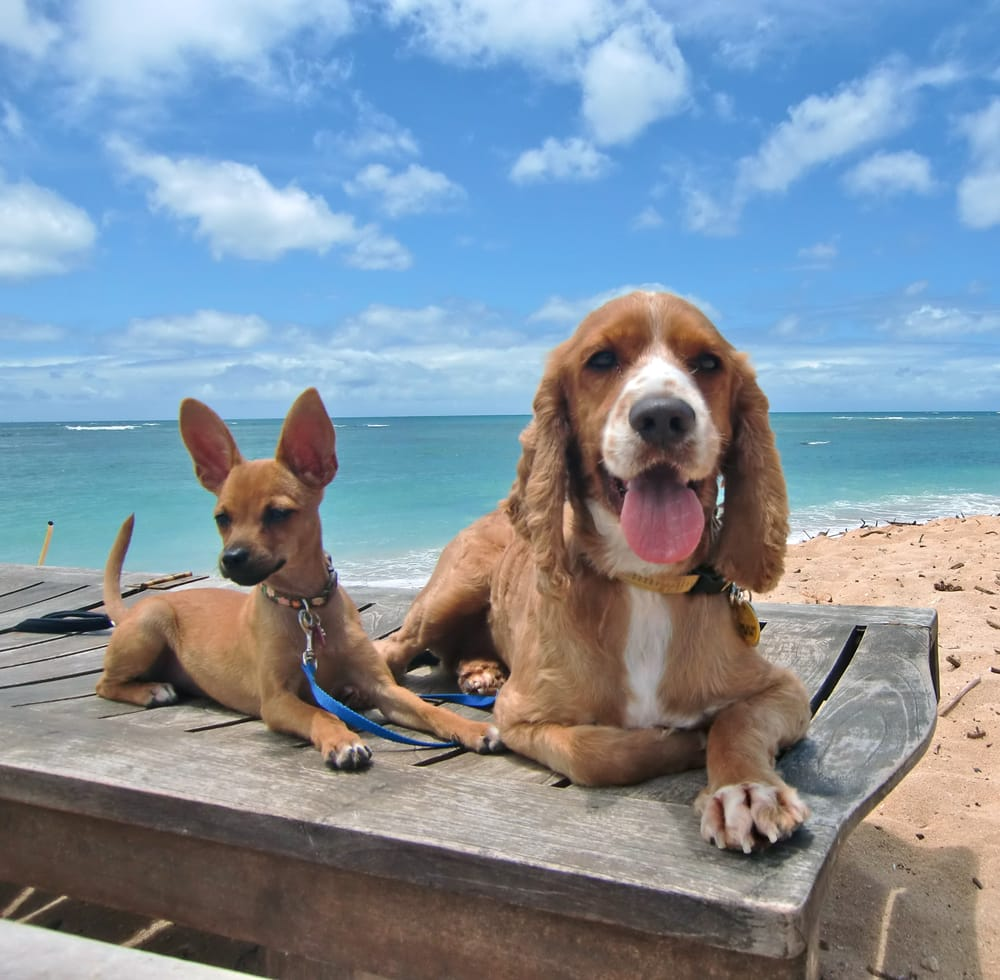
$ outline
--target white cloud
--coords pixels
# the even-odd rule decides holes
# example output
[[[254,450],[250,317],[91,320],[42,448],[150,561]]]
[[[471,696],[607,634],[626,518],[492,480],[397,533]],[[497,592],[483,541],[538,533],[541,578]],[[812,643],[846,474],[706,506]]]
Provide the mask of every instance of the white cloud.
[[[455,356],[474,347],[495,348],[521,342],[522,336],[509,326],[501,314],[482,303],[470,302],[454,302],[447,304],[436,304],[415,308],[376,303],[349,317],[334,331],[332,338],[338,346],[358,345],[363,349],[440,347],[452,344]]]
[[[385,0],[384,6],[390,23],[410,25],[415,31],[415,43],[439,59],[463,65],[493,63],[501,59],[513,59],[551,71],[564,70],[572,53],[605,33],[615,16],[614,5],[606,0],[551,0],[545,3],[526,3],[521,0]]]
[[[944,339],[993,333],[1000,334],[1000,313],[993,311],[979,311],[923,304],[918,308],[884,321],[880,325],[881,330],[903,338],[929,338]]]
[[[741,206],[718,198],[700,184],[699,179],[692,171],[681,175],[679,188],[682,200],[682,210],[685,226],[690,230],[709,235],[730,235],[736,232],[739,211]]]
[[[903,291],[905,296],[916,296],[925,292],[929,285],[928,280],[917,280],[907,285]]]
[[[88,255],[96,239],[95,226],[85,211],[52,191],[30,182],[8,183],[0,179],[0,278],[19,279],[64,273],[76,266]]]
[[[579,138],[571,138],[561,141],[550,137],[545,140],[541,147],[524,151],[515,162],[508,175],[514,183],[522,184],[553,180],[591,181],[604,176],[610,168],[610,159],[587,141]]]
[[[20,114],[15,106],[8,99],[0,100],[0,110],[2,110],[2,116],[0,116],[0,127],[11,139],[20,139],[24,134],[24,127]]]
[[[799,317],[793,314],[789,314],[781,318],[770,330],[771,335],[779,337],[790,338],[796,337],[800,333],[801,322]]]
[[[1000,224],[1000,169],[972,174],[962,179],[958,188],[958,210],[961,221],[970,228],[983,229]]]
[[[326,149],[353,158],[415,156],[419,154],[419,144],[410,130],[402,126],[390,116],[378,110],[361,95],[356,94],[354,100],[357,111],[357,122],[353,132],[331,133],[323,130],[315,135],[314,142],[318,149]]]
[[[583,116],[596,141],[603,145],[627,142],[633,139],[650,124],[664,117],[681,111],[687,103],[689,85],[687,67],[674,39],[672,28],[659,18],[650,16],[640,24],[627,24],[618,28],[606,39],[589,51],[582,73]]]
[[[634,230],[647,230],[657,228],[663,225],[664,221],[662,216],[656,208],[651,205],[646,207],[635,216],[630,223],[630,227]]]
[[[18,317],[10,317],[0,316],[0,339],[6,344],[18,343],[26,346],[37,345],[49,345],[63,340],[66,336],[66,331],[61,327],[46,323],[37,323]]]
[[[670,24],[645,0],[622,4],[607,0],[554,0],[544,3],[525,3],[520,0],[386,0],[384,7],[390,23],[411,28],[413,44],[439,60],[467,67],[491,66],[503,61],[513,61],[551,81],[581,86],[581,113],[591,139],[604,146],[630,141],[651,124],[686,107],[689,96],[688,70]]]
[[[28,0],[5,0],[0,6],[0,46],[7,46],[35,58],[41,57],[59,36],[59,28],[53,23],[29,8]]]
[[[844,185],[849,192],[856,195],[888,196],[903,193],[930,194],[935,187],[929,159],[911,150],[891,153],[876,153],[855,166],[843,178]]]
[[[395,174],[384,164],[371,164],[360,171],[355,178],[344,185],[346,192],[352,196],[371,196],[377,198],[379,208],[387,215],[394,218],[452,207],[465,198],[465,191],[442,173],[414,164]]]
[[[181,220],[194,220],[197,236],[206,239],[215,258],[231,255],[244,259],[273,260],[292,250],[308,250],[322,254],[334,246],[355,250],[350,261],[364,268],[407,268],[409,255],[393,238],[382,235],[375,226],[358,227],[351,215],[331,211],[325,200],[292,185],[280,189],[273,186],[256,168],[235,162],[188,158],[171,159],[167,156],[142,152],[121,138],[112,138],[107,144],[128,174],[146,179],[154,185],[148,196],[152,209],[164,211]]]
[[[789,108],[787,117],[767,135],[756,152],[738,160],[734,182],[723,192],[711,192],[692,169],[681,175],[680,182],[688,228],[708,234],[732,233],[746,204],[755,196],[784,192],[814,169],[840,159],[890,137],[909,125],[915,113],[917,95],[922,88],[953,84],[961,75],[956,67],[947,63],[927,69],[911,69],[899,58],[882,64],[865,76],[845,84],[831,95],[811,95]]]
[[[994,98],[982,111],[963,116],[959,123],[959,130],[968,140],[973,170],[960,181],[958,189],[958,209],[960,219],[966,226],[977,229],[984,229],[1000,224],[1000,98]]]
[[[352,22],[347,0],[326,0],[318,4],[308,0],[203,0],[199,2],[169,3],[158,0],[79,0],[74,9],[70,37],[61,60],[67,69],[89,91],[109,86],[135,96],[165,83],[181,80],[198,64],[211,63],[228,72],[260,78],[269,74],[271,52],[301,32],[337,37],[347,32]]]
[[[130,323],[123,341],[126,346],[152,349],[161,353],[166,348],[189,350],[193,347],[208,347],[243,350],[251,348],[265,341],[269,333],[268,324],[260,316],[224,313],[214,310],[200,310],[190,315],[168,316],[134,319]]]
[[[370,224],[359,228],[359,237],[345,258],[347,264],[357,268],[374,271],[385,270],[401,270],[409,268],[412,264],[412,257],[408,250],[393,237],[383,234],[376,225]]]
[[[782,192],[814,167],[836,159],[896,132],[908,123],[912,111],[909,97],[911,90],[898,69],[884,65],[862,79],[844,86],[832,96],[812,95],[789,109],[787,120],[779,124],[754,155],[740,160],[738,183],[747,193]]]
[[[712,94],[712,104],[717,116],[721,119],[727,121],[732,120],[735,116],[735,101],[732,96],[727,93],[721,92],[717,92]]]
[[[801,248],[797,253],[799,258],[804,260],[808,268],[819,269],[829,268],[840,252],[835,239],[828,242],[820,242]]]
[[[978,164],[986,166],[1000,165],[1000,96],[992,100],[982,111],[965,115],[959,122],[959,130],[968,140],[972,159]]]

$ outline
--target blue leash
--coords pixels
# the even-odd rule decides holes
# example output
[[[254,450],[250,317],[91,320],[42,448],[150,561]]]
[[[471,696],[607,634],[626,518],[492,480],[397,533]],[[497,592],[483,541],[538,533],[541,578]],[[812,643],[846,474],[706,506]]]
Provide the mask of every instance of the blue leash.
[[[399,734],[373,721],[334,698],[321,688],[316,679],[316,660],[313,648],[317,637],[321,647],[326,638],[318,618],[312,612],[308,600],[303,599],[299,602],[297,618],[305,637],[305,648],[302,655],[302,667],[316,704],[356,730],[364,731],[394,742],[425,748],[458,748],[459,742],[435,742],[417,739]],[[457,693],[421,695],[424,700],[438,699],[478,707],[491,707],[495,700],[495,696],[469,695]]]
[[[436,742],[417,739],[403,735],[386,728],[354,710],[331,696],[320,687],[316,680],[315,662],[303,657],[302,667],[310,686],[314,698],[318,706],[329,712],[354,729],[364,731],[394,742],[425,748],[451,748],[459,746],[457,742]],[[483,708],[491,706],[495,700],[494,696],[460,694],[456,693],[420,695],[425,700],[441,700]]]

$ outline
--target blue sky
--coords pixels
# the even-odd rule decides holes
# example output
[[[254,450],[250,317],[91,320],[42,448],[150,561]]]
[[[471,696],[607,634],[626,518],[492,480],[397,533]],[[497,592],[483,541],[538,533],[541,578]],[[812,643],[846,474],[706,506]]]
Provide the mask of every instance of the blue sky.
[[[919,0],[728,0],[699,4],[669,0],[323,0],[5,0],[0,7],[0,421],[172,418],[183,396],[201,397],[227,416],[281,417],[300,389],[316,384],[333,416],[527,413],[546,353],[603,299],[636,286],[666,288],[695,300],[754,362],[775,411],[1000,409],[1000,4]]]

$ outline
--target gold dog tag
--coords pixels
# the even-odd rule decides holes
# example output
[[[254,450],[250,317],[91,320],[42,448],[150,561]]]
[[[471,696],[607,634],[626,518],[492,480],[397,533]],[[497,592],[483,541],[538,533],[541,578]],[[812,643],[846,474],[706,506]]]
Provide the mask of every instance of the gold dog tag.
[[[759,621],[751,604],[746,599],[736,598],[732,604],[733,616],[737,631],[748,646],[758,646],[761,631]]]

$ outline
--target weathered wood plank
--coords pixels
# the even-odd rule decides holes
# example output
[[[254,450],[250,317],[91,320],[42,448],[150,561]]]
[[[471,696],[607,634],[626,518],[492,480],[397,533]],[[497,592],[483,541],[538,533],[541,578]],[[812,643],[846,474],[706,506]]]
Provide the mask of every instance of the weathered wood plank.
[[[111,631],[94,631],[87,633],[63,634],[51,635],[47,634],[9,633],[0,635],[0,672],[5,667],[36,662],[63,657],[106,647]]]
[[[104,657],[104,646],[92,648],[57,657],[40,659],[21,664],[4,666],[0,670],[0,690],[44,683],[82,674],[92,674],[101,669]]]
[[[362,610],[361,615],[366,631],[374,638],[381,638],[398,629],[411,605],[417,590],[402,590],[390,591],[361,586],[354,588],[348,586],[346,590],[349,596],[358,608]]]
[[[137,980],[229,980],[246,975],[190,961],[171,958],[140,950],[122,947],[60,932],[0,919],[0,956],[5,974],[23,980],[48,980],[53,977],[128,977]]]
[[[937,615],[933,609],[916,607],[878,606],[856,606],[825,604],[821,605],[784,603],[753,602],[753,604],[762,622],[779,616],[782,620],[806,620],[818,618],[829,623],[904,625],[920,626],[930,630],[932,640],[937,643]]]
[[[94,585],[82,582],[43,581],[38,584],[23,589],[0,598],[0,628],[6,629],[12,627],[25,618],[41,616],[49,612],[86,608],[102,601],[100,589]]]
[[[38,585],[46,580],[40,568],[36,566],[10,565],[0,565],[0,596],[4,599],[15,593]]]
[[[662,975],[667,963],[670,975],[679,978],[747,977],[780,979],[808,975],[807,952],[783,961],[692,944],[686,939],[653,935],[631,928],[590,921],[582,930],[570,911],[542,912],[506,902],[452,893],[439,887],[432,873],[420,884],[365,873],[336,871],[316,862],[273,856],[254,848],[252,837],[237,846],[220,848],[178,833],[165,840],[141,828],[88,818],[71,822],[55,811],[35,812],[15,806],[9,812],[10,828],[22,832],[32,826],[45,835],[53,858],[51,870],[62,890],[87,888],[105,905],[147,908],[151,915],[165,915],[173,908],[218,934],[258,941],[308,960],[325,971],[303,976],[356,975],[357,971],[404,980],[448,980],[484,974],[496,980],[556,980],[592,976],[616,980]],[[498,943],[498,937],[517,939]]]
[[[96,683],[101,668],[98,666],[90,670],[83,670],[76,674],[70,674],[52,679],[7,687],[0,687],[0,708],[12,708],[93,696]]]
[[[841,662],[841,658],[853,651],[853,641],[859,625],[846,620],[830,622],[818,617],[798,619],[776,617],[767,622],[761,636],[760,651],[768,660],[792,670],[803,682],[811,698],[823,689],[828,679]]]
[[[935,726],[937,701],[931,681],[932,667],[928,659],[926,630],[920,627],[878,624],[867,627],[861,644],[835,690],[814,719],[807,739],[788,753],[782,763],[788,779],[812,797],[829,805],[823,809],[838,815],[849,828],[890,791],[916,762],[931,740]]]

